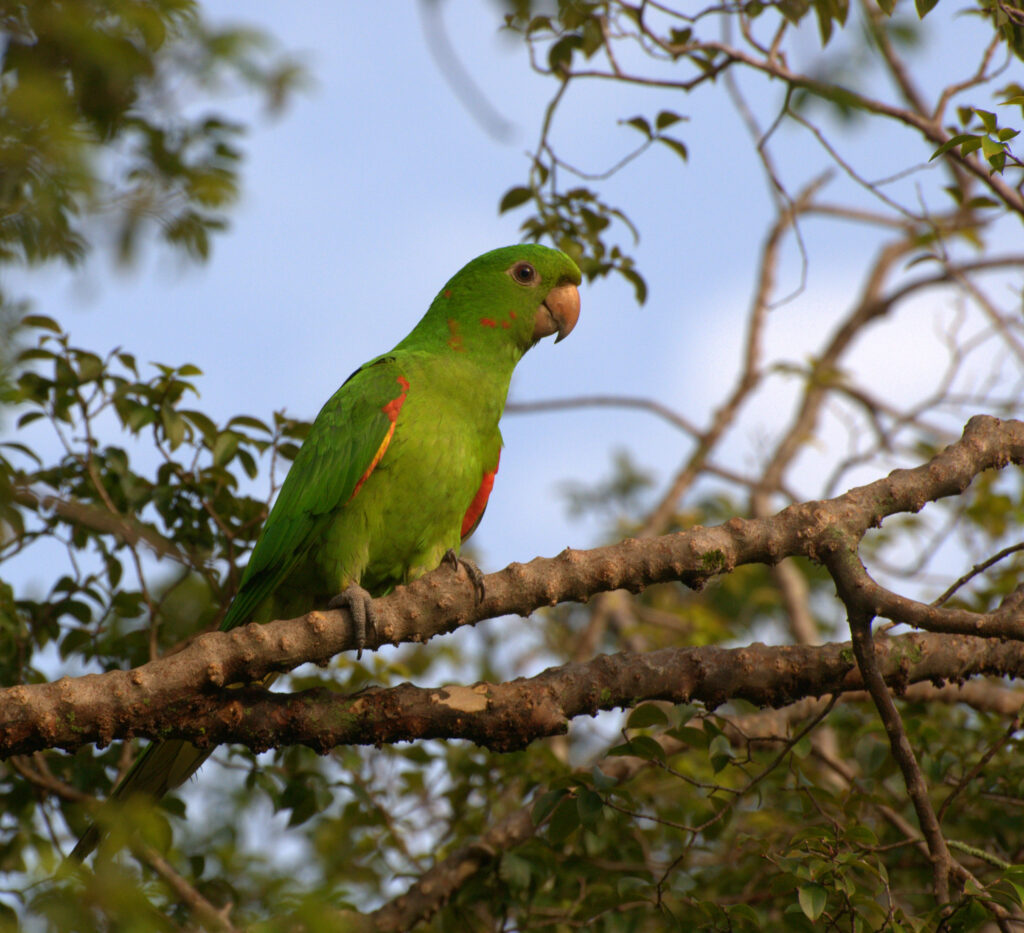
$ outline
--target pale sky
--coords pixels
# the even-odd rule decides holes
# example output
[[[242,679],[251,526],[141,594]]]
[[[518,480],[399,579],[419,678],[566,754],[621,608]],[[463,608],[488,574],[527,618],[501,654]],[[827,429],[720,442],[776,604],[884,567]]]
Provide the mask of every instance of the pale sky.
[[[524,50],[498,32],[499,4],[443,3],[450,43],[490,104],[514,128],[508,141],[494,140],[460,103],[428,51],[418,6],[394,5],[387,20],[374,4],[213,1],[202,4],[211,21],[241,21],[264,29],[304,63],[314,81],[278,119],[267,119],[242,97],[212,103],[212,109],[255,118],[244,148],[243,197],[205,266],[190,265],[152,247],[138,268],[124,276],[99,255],[78,274],[42,270],[14,283],[36,296],[35,310],[61,319],[77,344],[99,351],[122,345],[143,361],[197,364],[203,371],[201,404],[219,418],[242,412],[265,418],[275,409],[310,418],[352,369],[404,337],[448,276],[484,250],[517,241],[521,213],[499,216],[496,207],[505,189],[524,180],[543,109],[555,84],[528,72]],[[514,378],[511,399],[523,401],[579,394],[624,394],[654,397],[701,425],[732,386],[754,272],[754,262],[772,207],[748,138],[719,85],[694,94],[626,89],[603,82],[572,90],[553,134],[568,159],[588,170],[601,171],[628,152],[641,137],[617,120],[670,108],[691,118],[676,126],[691,154],[686,165],[667,149],[648,153],[601,190],[637,222],[642,236],[636,254],[651,289],[647,306],[637,308],[630,288],[616,278],[583,286],[581,323],[558,348],[548,340],[529,353]],[[569,479],[593,481],[608,474],[613,450],[626,448],[665,485],[689,449],[688,439],[648,414],[578,410],[564,413],[509,417],[503,422],[506,449],[488,513],[474,540],[485,569],[596,543],[596,527],[569,519],[559,489]],[[800,362],[832,327],[858,284],[863,260],[874,248],[855,227],[809,221],[804,230],[811,264],[807,291],[772,314],[771,345]],[[730,439],[726,452],[742,470],[763,450],[764,439],[788,412],[793,389],[778,381]],[[856,137],[845,151],[867,177],[879,177],[907,163],[904,134],[896,130]],[[785,179],[796,187],[827,161],[806,134],[784,127],[776,137]],[[799,284],[797,252],[790,242],[779,294]],[[928,371],[931,350],[917,342],[918,364],[899,367],[912,386],[915,372]],[[961,42],[972,24],[934,13],[929,31],[956,25]],[[812,61],[818,47],[813,23],[797,47]],[[780,101],[778,89],[743,79],[745,90]],[[931,58],[934,68],[948,69],[948,49],[940,42]],[[921,329],[910,314],[891,348]],[[892,378],[892,368],[876,355],[864,361]],[[833,187],[837,198],[855,186],[840,177]]]

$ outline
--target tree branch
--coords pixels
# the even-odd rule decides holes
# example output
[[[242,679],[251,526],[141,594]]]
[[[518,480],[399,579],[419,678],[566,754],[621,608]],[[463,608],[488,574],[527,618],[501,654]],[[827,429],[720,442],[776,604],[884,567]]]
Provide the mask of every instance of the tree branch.
[[[44,739],[26,735],[0,719],[0,754],[7,755],[51,744],[73,749],[86,743],[135,736],[188,738],[200,746],[234,741],[258,750],[288,744],[305,744],[323,753],[338,745],[391,743],[431,738],[462,738],[499,752],[522,748],[538,738],[565,733],[570,719],[604,710],[633,707],[641,700],[662,700],[677,703],[699,701],[712,709],[734,698],[777,709],[804,698],[866,689],[848,642],[815,646],[749,646],[730,650],[713,647],[669,648],[642,654],[602,655],[586,663],[570,664],[507,683],[425,687],[406,684],[345,695],[321,688],[291,694],[270,692],[252,687],[169,696],[167,690],[151,691],[160,698],[115,716],[108,735],[100,736],[100,723],[85,713],[67,724],[54,724]],[[876,648],[880,677],[897,692],[917,682],[960,681],[977,675],[1024,676],[1024,643],[986,638],[916,633],[878,641]]]
[[[260,749],[280,741],[306,741],[320,749],[339,742],[383,742],[433,735],[461,735],[501,748],[518,747],[538,736],[563,731],[568,717],[634,703],[638,697],[703,698],[712,705],[742,695],[761,705],[774,705],[817,692],[830,692],[845,674],[823,655],[793,655],[785,652],[844,650],[835,644],[825,649],[749,647],[736,656],[708,648],[599,659],[507,685],[420,691],[409,686],[339,698],[326,691],[286,698],[248,689],[219,692],[226,685],[251,683],[306,662],[322,663],[356,646],[348,614],[336,611],[202,635],[177,653],[137,668],[0,691],[0,755],[22,754],[48,747],[72,748],[135,735],[189,737],[199,742],[242,741]],[[556,557],[512,565],[485,578],[486,597],[479,603],[463,571],[443,568],[375,602],[381,622],[368,647],[427,639],[502,614],[526,615],[540,607],[616,589],[640,590],[655,583],[681,581],[695,588],[743,563],[774,563],[789,555],[825,561],[840,546],[849,547],[889,515],[917,511],[930,501],[961,493],[982,470],[1024,461],[1024,423],[979,416],[970,420],[961,439],[920,467],[899,471],[833,499],[796,504],[768,518],[743,520],[585,551],[567,550]],[[876,614],[932,631],[1024,640],[1023,594],[1014,594],[989,614],[933,607],[884,590],[860,567],[856,582]],[[765,667],[775,663],[810,680],[794,692],[799,680],[764,682]],[[708,677],[727,656],[736,671]],[[935,671],[938,677],[958,677],[956,665]],[[500,718],[480,729],[484,711]],[[556,704],[541,683],[563,697]],[[594,683],[613,691],[604,698]],[[546,677],[563,684],[551,689]]]

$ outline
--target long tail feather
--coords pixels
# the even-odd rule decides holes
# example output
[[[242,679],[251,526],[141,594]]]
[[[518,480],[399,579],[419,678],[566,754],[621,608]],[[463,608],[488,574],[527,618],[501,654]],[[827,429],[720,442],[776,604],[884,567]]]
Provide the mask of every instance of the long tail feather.
[[[138,794],[146,795],[156,800],[183,783],[204,763],[213,749],[200,749],[185,740],[167,740],[150,745],[111,793],[110,799],[121,799]],[[82,862],[98,845],[102,833],[97,823],[93,823],[81,837],[72,851],[70,857]]]

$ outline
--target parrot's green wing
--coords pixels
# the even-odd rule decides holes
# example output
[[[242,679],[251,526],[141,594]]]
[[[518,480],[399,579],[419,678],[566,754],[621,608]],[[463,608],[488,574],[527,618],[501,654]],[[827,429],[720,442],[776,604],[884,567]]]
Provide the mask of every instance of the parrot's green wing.
[[[394,431],[395,419],[408,384],[397,374],[390,358],[383,357],[358,369],[324,406],[303,443],[253,551],[235,597],[220,627],[224,631],[249,621],[259,605],[278,588],[333,517],[353,497],[383,455]]]
[[[397,414],[409,384],[393,368],[386,356],[358,369],[323,407],[301,447],[255,547],[235,597],[220,627],[226,630],[248,621],[261,603],[277,589],[335,514],[349,502],[380,460],[391,439]],[[200,749],[185,740],[169,740],[152,743],[109,795],[118,800],[141,792],[156,799],[186,781],[210,755],[213,749]],[[82,861],[98,843],[99,831],[95,823],[82,835],[71,855]]]

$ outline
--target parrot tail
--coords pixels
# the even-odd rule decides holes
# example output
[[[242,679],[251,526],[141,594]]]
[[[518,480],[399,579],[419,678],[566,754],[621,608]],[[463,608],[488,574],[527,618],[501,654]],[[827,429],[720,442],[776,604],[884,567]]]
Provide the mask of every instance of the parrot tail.
[[[111,793],[110,798],[122,800],[137,794],[145,795],[157,800],[170,790],[179,786],[192,776],[211,754],[213,749],[200,749],[185,740],[167,740],[153,743],[149,746]],[[99,824],[94,822],[81,837],[70,854],[71,859],[81,862],[98,846],[101,835]]]

